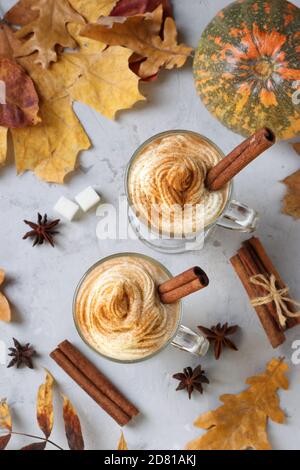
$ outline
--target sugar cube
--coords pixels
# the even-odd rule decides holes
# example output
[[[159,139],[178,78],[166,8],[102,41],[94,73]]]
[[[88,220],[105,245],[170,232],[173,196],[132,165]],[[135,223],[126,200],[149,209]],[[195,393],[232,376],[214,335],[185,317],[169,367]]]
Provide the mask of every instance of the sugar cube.
[[[77,214],[79,210],[79,208],[77,204],[67,198],[63,196],[62,196],[55,205],[54,210],[69,221],[72,221]]]
[[[101,198],[91,186],[89,186],[75,197],[75,199],[83,211],[86,212],[88,211],[100,202]]]

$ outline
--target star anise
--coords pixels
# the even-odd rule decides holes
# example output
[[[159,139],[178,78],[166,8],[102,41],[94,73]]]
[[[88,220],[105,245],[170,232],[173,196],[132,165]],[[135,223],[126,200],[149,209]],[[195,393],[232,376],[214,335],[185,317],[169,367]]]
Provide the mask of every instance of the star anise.
[[[10,361],[10,362],[7,367],[9,368],[15,366],[18,368],[22,365],[24,365],[29,368],[33,369],[32,357],[37,354],[36,353],[36,352],[32,346],[28,343],[24,345],[21,345],[20,342],[13,338],[14,346],[16,347],[12,348],[13,347],[9,348],[10,353],[8,355],[14,358]]]
[[[204,376],[205,371],[201,369],[201,364],[194,369],[194,370],[190,367],[184,368],[183,373],[177,373],[173,375],[173,378],[180,381],[179,385],[176,389],[176,391],[186,389],[188,393],[190,400],[192,394],[195,389],[202,394],[203,390],[202,384],[204,383],[209,384],[209,381],[205,375]]]
[[[53,236],[60,232],[53,230],[61,221],[58,219],[48,223],[47,214],[45,214],[43,218],[39,212],[38,215],[38,220],[36,224],[30,221],[24,220],[24,223],[31,227],[32,230],[28,232],[24,235],[23,239],[34,238],[33,246],[40,245],[46,242],[50,243],[53,248],[54,244]]]
[[[234,343],[226,337],[236,333],[238,329],[238,325],[228,326],[228,322],[223,325],[219,323],[215,326],[213,326],[209,329],[203,326],[198,326],[199,330],[205,335],[210,343],[214,343],[214,353],[217,360],[220,358],[223,348],[226,347],[236,351],[238,351],[238,349]]]

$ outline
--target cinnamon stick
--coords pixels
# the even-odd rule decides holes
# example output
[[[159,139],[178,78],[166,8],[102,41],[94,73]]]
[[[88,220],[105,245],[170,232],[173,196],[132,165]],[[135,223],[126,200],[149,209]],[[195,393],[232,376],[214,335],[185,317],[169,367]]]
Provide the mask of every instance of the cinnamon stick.
[[[208,276],[206,274],[201,268],[196,266],[178,275],[162,284],[158,288],[158,290],[161,302],[165,304],[169,304],[174,303],[187,296],[204,288],[208,286],[209,282]]]
[[[124,411],[128,416],[133,417],[139,415],[139,410],[121,394],[118,389],[88,360],[79,350],[72,345],[69,341],[66,340],[60,343],[58,347],[63,353],[77,368],[82,373],[105,395]]]
[[[209,190],[214,191],[222,189],[227,183],[251,162],[276,143],[276,138],[273,132],[267,128],[262,128],[244,141],[207,173],[206,186]]]
[[[81,372],[59,348],[55,349],[50,355],[50,356],[80,387],[99,405],[121,426],[128,424],[132,417],[127,414],[123,409],[114,402],[100,390],[97,387],[85,374]]]

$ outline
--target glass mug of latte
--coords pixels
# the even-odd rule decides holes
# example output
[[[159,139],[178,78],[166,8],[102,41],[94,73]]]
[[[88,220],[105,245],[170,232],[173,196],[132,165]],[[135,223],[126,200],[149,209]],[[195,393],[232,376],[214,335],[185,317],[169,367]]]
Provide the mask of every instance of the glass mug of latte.
[[[177,253],[201,249],[205,240],[212,231],[214,227],[219,226],[240,232],[251,232],[255,230],[258,220],[258,215],[255,211],[233,199],[233,184],[228,182],[223,189],[216,191],[210,191],[205,186],[205,181],[208,171],[223,159],[225,155],[215,144],[205,137],[192,131],[180,130],[173,130],[161,133],[152,137],[139,147],[132,157],[127,168],[125,180],[125,186],[128,202],[128,215],[131,226],[139,239],[149,246],[159,251],[167,253]]]
[[[173,277],[166,268],[155,260],[145,255],[134,253],[121,253],[102,259],[88,270],[81,280],[75,292],[73,304],[73,316],[77,330],[83,341],[99,354],[115,362],[128,363],[133,363],[145,360],[159,353],[169,344],[198,356],[204,356],[208,351],[209,343],[205,337],[181,325],[182,311],[182,301],[169,304],[162,304],[158,292],[158,286]]]

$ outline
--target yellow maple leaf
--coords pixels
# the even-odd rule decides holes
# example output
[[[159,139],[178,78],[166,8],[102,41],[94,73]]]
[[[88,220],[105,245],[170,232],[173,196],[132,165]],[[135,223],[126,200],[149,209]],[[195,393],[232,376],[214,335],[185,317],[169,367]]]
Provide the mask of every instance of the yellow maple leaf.
[[[101,16],[105,16],[109,15],[118,1],[119,0],[96,0],[98,1],[92,0],[68,0],[73,7],[73,8],[83,16],[89,21],[94,22]]]
[[[118,446],[117,450],[120,451],[128,450],[128,448],[124,435],[123,431],[121,434],[121,435],[118,445]]]
[[[69,23],[75,23],[84,24],[84,19],[72,8],[67,0],[36,0],[31,7],[33,11],[38,10],[39,16],[16,32],[17,38],[25,40],[18,48],[16,57],[24,57],[36,52],[35,59],[36,63],[40,64],[45,68],[49,66],[51,62],[57,62],[57,56],[56,48],[58,45],[67,48],[75,48],[77,44],[68,32],[67,27]]]
[[[100,19],[98,23],[86,25],[82,30],[81,34],[92,39],[101,41],[111,46],[124,46],[145,59],[142,63],[139,70],[139,75],[146,78],[154,75],[163,67],[170,69],[177,67],[182,67],[192,52],[192,48],[185,45],[177,43],[177,31],[175,21],[171,17],[166,18],[163,28],[163,40],[160,35],[163,18],[163,9],[161,4],[154,12],[143,15],[137,15],[120,19],[111,17]]]
[[[78,153],[84,149],[88,149],[90,145],[89,140],[80,123],[73,111],[70,97],[65,97],[42,102],[40,106],[40,114],[43,122],[32,128],[14,129],[11,130],[15,152],[15,156],[16,166],[18,174],[28,170],[33,170],[38,177],[49,182],[63,183],[66,175],[74,170]]]
[[[7,137],[8,129],[3,127],[0,127],[0,167],[5,164],[6,160],[7,152]]]
[[[186,448],[189,450],[243,450],[251,448],[258,450],[268,450],[272,448],[269,442],[266,428],[268,418],[277,423],[283,423],[285,419],[284,413],[280,408],[280,403],[277,393],[278,389],[288,389],[288,380],[285,373],[288,369],[288,365],[281,359],[273,359],[267,364],[266,371],[261,374],[247,379],[246,383],[250,385],[248,389],[236,395],[224,395],[219,398],[224,404],[213,411],[204,414],[195,421],[195,426],[207,430],[205,434],[194,440],[189,443]]]

